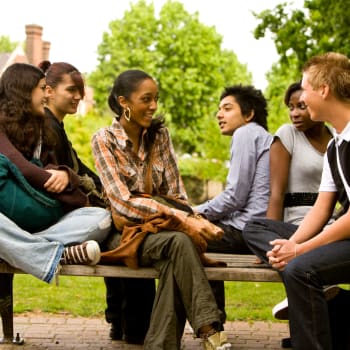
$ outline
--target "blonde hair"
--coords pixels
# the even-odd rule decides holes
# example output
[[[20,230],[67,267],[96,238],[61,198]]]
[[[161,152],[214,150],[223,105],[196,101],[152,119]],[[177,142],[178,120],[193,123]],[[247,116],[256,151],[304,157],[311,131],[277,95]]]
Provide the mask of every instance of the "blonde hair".
[[[340,100],[346,102],[350,102],[350,62],[348,57],[344,54],[333,52],[329,52],[324,54],[318,55],[313,57],[306,62],[303,68],[303,72],[308,74],[308,81],[313,88],[316,89],[327,83],[332,94]]]

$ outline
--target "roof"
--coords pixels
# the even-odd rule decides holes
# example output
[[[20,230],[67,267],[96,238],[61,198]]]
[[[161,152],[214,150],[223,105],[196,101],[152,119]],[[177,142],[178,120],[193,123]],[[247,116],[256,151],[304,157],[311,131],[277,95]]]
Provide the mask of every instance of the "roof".
[[[11,56],[11,53],[0,53],[0,76],[1,74],[1,73],[7,65],[8,62]]]
[[[0,77],[2,73],[9,65],[10,65],[14,63],[24,63],[28,62],[27,58],[24,52],[22,47],[23,45],[21,42],[12,53],[0,53]]]

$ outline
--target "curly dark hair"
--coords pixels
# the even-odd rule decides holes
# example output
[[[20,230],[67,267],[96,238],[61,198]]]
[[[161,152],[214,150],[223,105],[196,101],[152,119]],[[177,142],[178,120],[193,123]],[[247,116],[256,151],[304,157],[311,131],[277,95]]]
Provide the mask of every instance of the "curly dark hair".
[[[247,116],[254,110],[254,115],[251,121],[255,122],[267,130],[267,118],[268,114],[267,109],[267,103],[266,99],[261,91],[253,86],[249,85],[244,86],[240,84],[231,86],[225,88],[220,97],[220,101],[224,98],[228,96],[233,96],[239,105],[241,109],[242,115]]]
[[[132,69],[122,72],[115,80],[113,86],[108,98],[108,102],[109,106],[114,113],[116,113],[116,117],[118,121],[123,112],[123,109],[119,103],[118,96],[123,96],[127,99],[129,99],[132,93],[137,90],[138,86],[145,80],[149,79],[154,80],[150,75],[145,72],[141,70]],[[155,139],[157,133],[160,129],[164,127],[165,121],[163,115],[157,115],[152,121],[151,125],[148,130],[145,136],[145,145],[148,150],[153,143]]]
[[[41,79],[45,78],[44,72],[39,68],[29,64],[21,63],[15,63],[8,67],[2,75],[0,81],[0,130],[6,133],[9,139],[13,144],[27,159],[31,159],[35,148],[41,136],[43,145],[48,145],[52,144],[52,135],[44,116],[33,115],[31,106],[32,100],[32,93],[39,83]]]

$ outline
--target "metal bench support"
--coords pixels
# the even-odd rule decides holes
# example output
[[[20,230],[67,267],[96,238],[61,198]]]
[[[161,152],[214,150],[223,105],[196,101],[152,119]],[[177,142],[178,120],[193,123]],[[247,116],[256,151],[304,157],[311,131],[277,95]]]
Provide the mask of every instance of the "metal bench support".
[[[23,345],[24,341],[20,336],[18,332],[15,338],[14,336],[13,325],[13,279],[14,275],[12,274],[0,273],[0,312],[2,320],[3,336],[4,336],[0,341],[1,344],[6,344],[10,343],[19,345]]]

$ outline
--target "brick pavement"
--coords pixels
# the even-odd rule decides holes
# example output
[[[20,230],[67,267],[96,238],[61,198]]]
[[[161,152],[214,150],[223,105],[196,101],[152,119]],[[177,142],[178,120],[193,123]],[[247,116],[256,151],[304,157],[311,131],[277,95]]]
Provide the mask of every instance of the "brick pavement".
[[[0,350],[67,350],[141,350],[142,346],[129,345],[121,341],[112,341],[108,339],[109,326],[103,318],[90,318],[74,317],[66,315],[54,315],[43,313],[31,313],[15,316],[14,323],[15,332],[19,332],[25,341],[24,346],[12,345],[0,345]],[[243,322],[237,321],[226,323],[225,328],[228,333],[229,340],[233,345],[233,350],[238,350],[281,349],[280,344],[280,339],[289,335],[287,323],[253,322]],[[189,327],[186,327],[185,334],[183,341],[182,350],[202,350],[201,340],[193,338]]]

